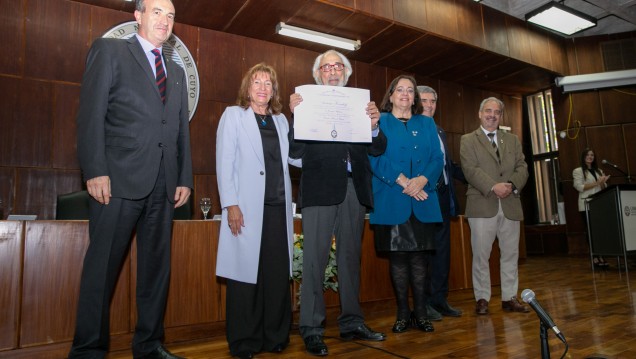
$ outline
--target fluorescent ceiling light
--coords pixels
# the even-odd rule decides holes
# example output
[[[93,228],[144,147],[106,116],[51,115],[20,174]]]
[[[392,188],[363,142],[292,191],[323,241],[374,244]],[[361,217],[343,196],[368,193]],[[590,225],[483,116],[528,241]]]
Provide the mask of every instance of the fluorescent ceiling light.
[[[571,35],[575,33],[597,25],[595,18],[568,7],[562,4],[554,2],[550,2],[525,15],[526,20],[535,24],[566,35]]]
[[[361,44],[360,40],[352,40],[315,31],[288,25],[281,21],[276,27],[276,33],[278,34],[296,38],[321,44],[345,49],[350,50],[356,50],[360,48]]]
[[[636,69],[631,70],[613,71],[608,72],[558,77],[556,79],[556,86],[563,86],[563,91],[566,92],[592,90],[601,88],[625,86],[636,84]]]

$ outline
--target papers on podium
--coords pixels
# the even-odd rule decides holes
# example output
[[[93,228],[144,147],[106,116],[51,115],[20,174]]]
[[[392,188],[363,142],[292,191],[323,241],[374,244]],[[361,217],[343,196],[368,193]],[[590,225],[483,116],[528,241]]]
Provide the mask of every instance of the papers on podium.
[[[295,91],[301,95],[303,100],[294,110],[294,138],[298,140],[306,140],[340,142],[352,142],[367,143],[372,141],[371,126],[371,120],[366,113],[366,108],[370,100],[370,92],[366,89],[319,85],[306,85],[297,87]]]

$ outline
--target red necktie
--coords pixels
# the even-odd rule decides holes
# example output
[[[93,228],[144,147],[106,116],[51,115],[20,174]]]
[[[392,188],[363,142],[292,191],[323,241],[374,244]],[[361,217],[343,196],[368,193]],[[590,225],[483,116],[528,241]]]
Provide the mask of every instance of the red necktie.
[[[166,86],[166,77],[162,62],[162,58],[160,53],[158,49],[154,49],[150,51],[155,55],[156,83],[158,87],[162,100],[165,104]]]

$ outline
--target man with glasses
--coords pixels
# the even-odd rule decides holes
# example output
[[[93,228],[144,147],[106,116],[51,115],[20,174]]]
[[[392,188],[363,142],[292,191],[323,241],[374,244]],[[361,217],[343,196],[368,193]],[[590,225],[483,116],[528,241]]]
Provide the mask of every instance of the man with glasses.
[[[372,174],[367,156],[382,154],[386,147],[386,138],[378,128],[380,114],[374,102],[370,102],[366,108],[373,137],[372,144],[335,142],[301,141],[293,139],[293,128],[290,132],[290,158],[302,159],[302,174],[300,184],[299,204],[302,209],[304,242],[303,247],[303,279],[301,294],[299,329],[307,350],[312,355],[323,356],[329,353],[323,338],[324,333],[325,307],[323,292],[323,281],[331,245],[331,237],[335,235],[341,315],[337,318],[342,339],[355,339],[381,341],[385,339],[385,335],[372,330],[365,325],[359,301],[361,239],[366,209],[373,206],[371,183]],[[329,50],[316,58],[313,68],[313,75],[317,85],[345,86],[352,72],[351,64],[345,56],[333,50]],[[292,112],[302,101],[300,94],[295,93],[290,96],[290,108]]]
[[[473,253],[472,270],[472,279],[476,305],[476,314],[483,315],[488,314],[488,305],[491,295],[491,287],[489,265],[490,255],[495,238],[497,238],[501,254],[500,264],[502,310],[510,312],[529,312],[528,308],[517,300],[518,282],[518,265],[520,222],[523,218],[523,213],[519,193],[526,183],[528,176],[527,166],[520,142],[515,135],[497,129],[504,112],[504,105],[502,101],[492,96],[482,101],[478,114],[481,122],[480,128],[462,136],[460,149],[462,170],[468,183],[466,209],[466,214],[471,230],[471,244]]]

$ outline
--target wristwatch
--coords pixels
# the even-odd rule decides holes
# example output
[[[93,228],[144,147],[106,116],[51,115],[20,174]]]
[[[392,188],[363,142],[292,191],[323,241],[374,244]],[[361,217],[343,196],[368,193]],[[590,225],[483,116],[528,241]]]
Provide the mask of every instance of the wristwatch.
[[[506,181],[512,185],[512,192],[516,195],[520,194],[519,193],[519,191],[515,185],[512,181]]]

